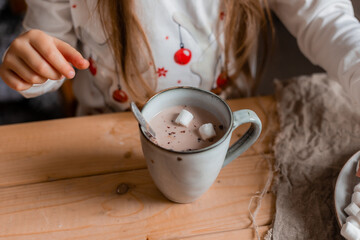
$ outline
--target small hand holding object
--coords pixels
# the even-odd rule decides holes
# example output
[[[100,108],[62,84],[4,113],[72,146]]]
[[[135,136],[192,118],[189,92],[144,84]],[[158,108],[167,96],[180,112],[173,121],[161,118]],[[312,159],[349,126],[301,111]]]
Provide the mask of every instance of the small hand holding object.
[[[51,36],[39,30],[31,30],[16,38],[11,44],[0,67],[0,76],[8,86],[18,91],[22,91],[28,89],[34,84],[39,84],[43,83],[49,79],[56,80],[62,79],[64,77],[71,79],[75,76],[75,72],[71,64],[78,69],[87,69],[90,63],[75,49],[67,43]]]

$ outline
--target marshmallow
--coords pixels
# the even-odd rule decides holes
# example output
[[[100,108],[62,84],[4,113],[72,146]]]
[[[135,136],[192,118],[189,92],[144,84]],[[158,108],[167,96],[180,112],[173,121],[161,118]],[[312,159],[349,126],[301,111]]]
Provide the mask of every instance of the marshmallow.
[[[207,124],[203,124],[199,129],[199,132],[202,139],[205,140],[206,140],[215,136],[216,136],[216,133],[214,129],[213,124],[209,123],[205,123]]]
[[[354,187],[354,192],[360,192],[360,183],[358,184]]]
[[[188,111],[184,109],[179,113],[179,114],[175,121],[175,123],[176,123],[183,126],[188,127],[189,124],[192,120],[193,119],[193,115]]]
[[[346,218],[346,222],[349,222],[354,226],[359,229],[360,229],[360,223],[358,217],[357,217],[359,215],[360,211],[357,215],[357,216],[351,216],[350,216]]]
[[[356,205],[360,206],[360,192],[354,192],[352,195],[351,201],[355,203]]]
[[[353,202],[352,202],[343,210],[350,216],[356,216],[357,214],[357,212],[358,214],[360,210],[358,206]]]
[[[348,240],[359,240],[360,238],[360,230],[355,227],[352,223],[348,222],[342,226],[341,233],[341,235]]]

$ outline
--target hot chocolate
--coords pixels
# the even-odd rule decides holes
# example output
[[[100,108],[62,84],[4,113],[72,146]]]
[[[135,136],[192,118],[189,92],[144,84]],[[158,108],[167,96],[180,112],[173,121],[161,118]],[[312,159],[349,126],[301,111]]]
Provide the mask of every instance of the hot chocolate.
[[[177,151],[189,151],[204,148],[216,142],[223,136],[226,131],[223,124],[211,113],[201,108],[197,107],[180,105],[181,106],[176,106],[165,109],[156,115],[149,121],[156,134],[156,143],[162,147],[165,148]],[[212,137],[205,139],[204,134],[200,134],[199,130],[200,126],[211,123],[216,135]],[[185,126],[179,122],[179,115],[183,110],[187,110],[186,114],[190,113],[194,116],[189,123]],[[206,125],[208,129],[210,127]]]

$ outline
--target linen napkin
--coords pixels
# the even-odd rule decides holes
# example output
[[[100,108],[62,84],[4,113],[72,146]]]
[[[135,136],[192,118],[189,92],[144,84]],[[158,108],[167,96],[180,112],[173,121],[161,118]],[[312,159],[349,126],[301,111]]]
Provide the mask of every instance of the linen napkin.
[[[334,204],[334,190],[337,177],[342,167],[351,156],[360,149],[360,118],[359,109],[352,103],[338,83],[323,73],[310,76],[302,76],[293,78],[286,81],[275,81],[276,89],[277,106],[280,124],[280,131],[275,140],[274,149],[276,161],[275,168],[279,173],[278,178],[274,185],[274,190],[276,194],[276,212],[272,232],[272,239],[284,239],[343,239],[340,234],[340,228],[337,223]]]

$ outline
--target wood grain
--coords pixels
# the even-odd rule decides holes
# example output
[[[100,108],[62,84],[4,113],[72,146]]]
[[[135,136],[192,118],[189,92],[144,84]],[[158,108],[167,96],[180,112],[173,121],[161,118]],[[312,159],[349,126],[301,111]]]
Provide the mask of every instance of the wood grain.
[[[62,179],[87,176],[147,168],[141,150],[137,123],[130,112],[125,113],[107,114],[95,116],[74,118],[12,125],[0,126],[0,188],[14,186],[53,181]],[[234,111],[246,108],[254,110],[259,116],[263,123],[263,132],[256,144],[255,144],[241,156],[248,156],[271,152],[271,143],[278,127],[275,112],[275,102],[273,97],[265,97],[242,99],[227,101]],[[242,126],[235,131],[232,139],[232,143],[246,130],[247,126]]]
[[[246,108],[256,111],[263,123],[263,132],[256,144],[228,166],[223,169],[211,188],[198,200],[190,204],[178,204],[168,201],[155,187],[147,170],[140,148],[137,125],[131,113],[122,113],[4,126],[0,127],[0,225],[0,240],[46,240],[50,239],[63,240],[67,239],[106,240],[130,239],[138,240],[185,239],[189,240],[236,239],[256,239],[251,224],[249,211],[255,208],[256,201],[249,206],[251,198],[258,196],[265,185],[273,162],[273,154],[271,148],[278,126],[274,99],[269,97],[228,101],[233,111]],[[261,237],[268,230],[275,210],[275,196],[268,192],[263,199],[256,219]],[[232,143],[246,130],[247,126],[241,126],[233,135]]]
[[[252,239],[256,240],[258,239],[254,229],[250,228],[249,228],[244,229],[231,231],[219,232],[217,233],[194,236],[183,238],[179,238],[179,240],[222,240],[220,239],[227,240],[235,240]],[[267,232],[270,228],[269,226],[262,226],[258,228],[258,232],[261,239],[265,236]]]
[[[213,185],[208,192],[195,202],[190,204],[176,204],[165,199],[154,185],[146,169],[135,170],[117,173],[86,177],[82,177],[57,181],[2,188],[0,190],[0,239],[14,240],[47,239],[101,239],[105,240],[116,239],[177,239],[182,238],[199,239],[232,239],[230,238],[219,238],[215,236],[246,236],[242,239],[253,238],[250,227],[251,223],[248,210],[250,199],[262,189],[266,181],[268,173],[268,165],[265,158],[272,158],[272,154],[264,155],[244,156],[233,161],[230,167],[224,168]],[[256,220],[260,226],[265,226],[270,224],[275,210],[274,205],[275,198],[271,193],[266,193]],[[208,238],[203,236],[210,234]]]

